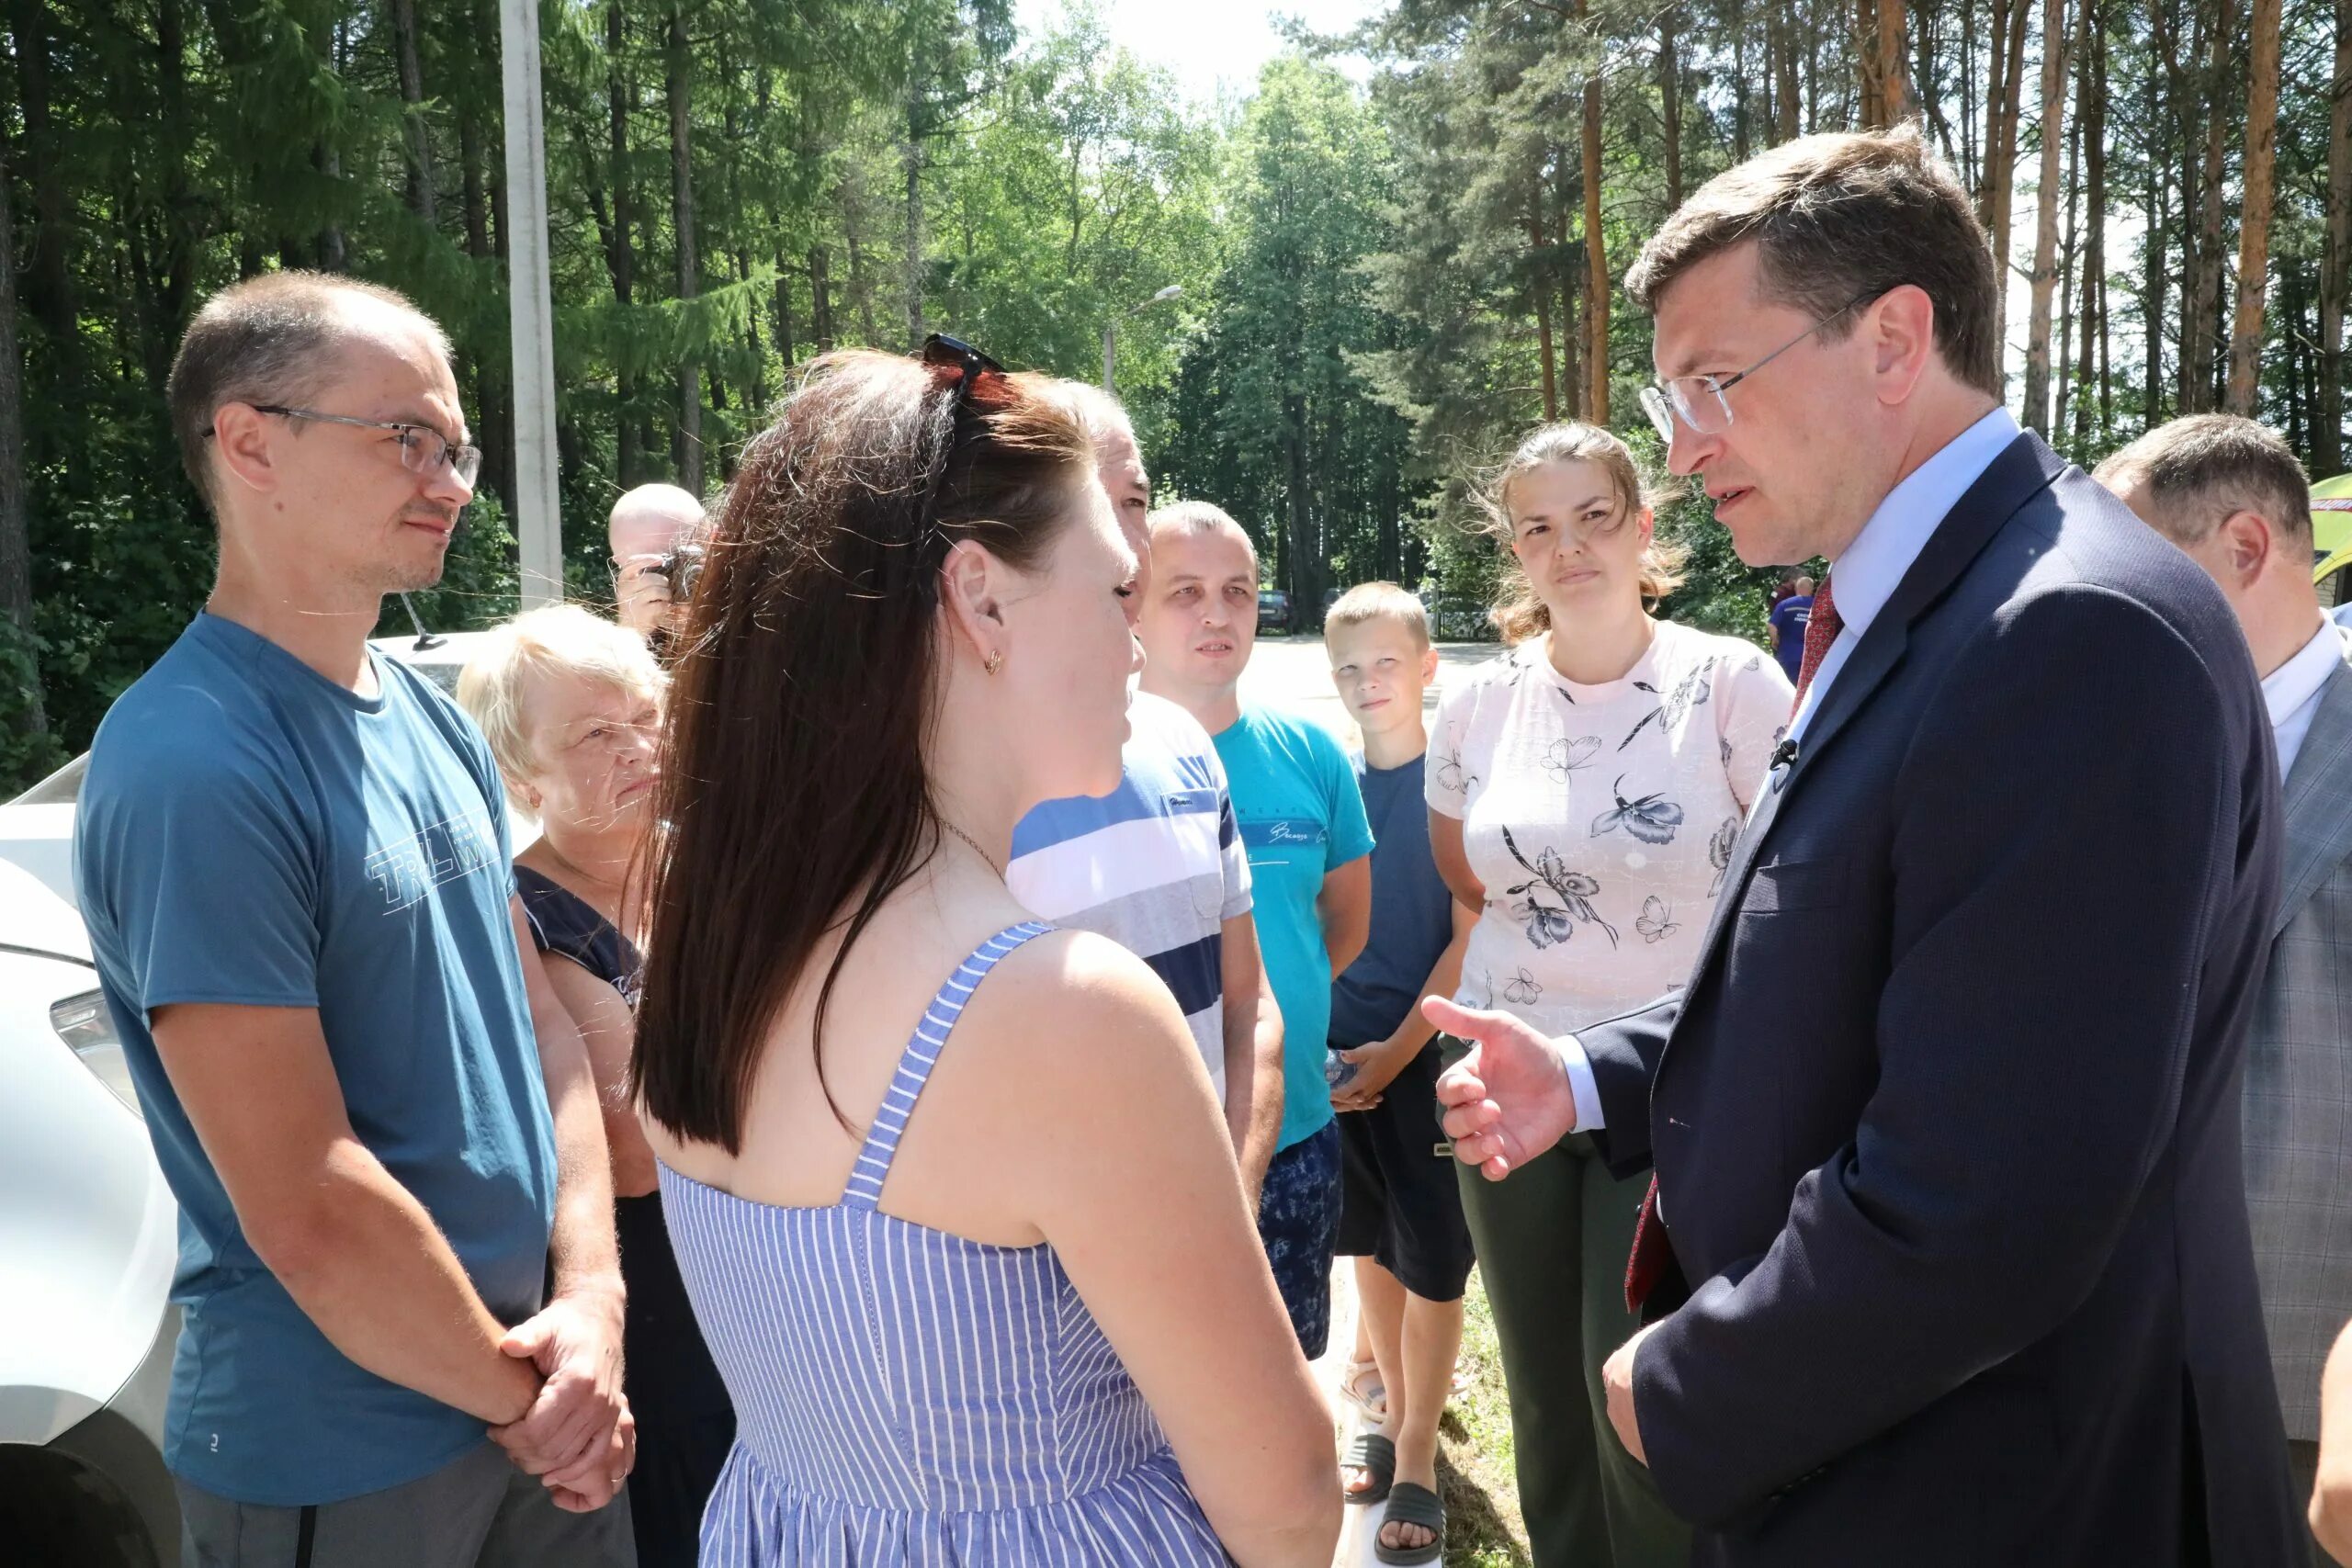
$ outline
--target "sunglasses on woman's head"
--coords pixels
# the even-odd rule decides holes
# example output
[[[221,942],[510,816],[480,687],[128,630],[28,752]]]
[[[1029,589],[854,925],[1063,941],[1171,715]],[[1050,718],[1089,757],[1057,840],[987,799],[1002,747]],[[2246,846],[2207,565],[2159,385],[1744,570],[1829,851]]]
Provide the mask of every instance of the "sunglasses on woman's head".
[[[990,356],[962,340],[942,333],[932,333],[925,339],[919,355],[920,361],[928,367],[956,369],[958,373],[956,390],[959,398],[968,397],[979,377],[984,374],[1006,375],[1004,367]]]

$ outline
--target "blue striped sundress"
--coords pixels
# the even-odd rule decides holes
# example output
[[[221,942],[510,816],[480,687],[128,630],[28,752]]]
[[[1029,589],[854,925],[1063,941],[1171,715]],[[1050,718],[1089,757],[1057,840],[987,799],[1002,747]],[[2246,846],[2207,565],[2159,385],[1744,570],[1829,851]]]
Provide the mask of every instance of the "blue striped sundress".
[[[1048,1247],[991,1247],[882,1213],[877,1206],[903,1127],[967,999],[997,961],[1049,928],[1023,923],[982,943],[943,987],[907,1048],[838,1204],[784,1208],[737,1198],[666,1168],[659,1173],[673,1243],[698,1321],[738,1412],[737,1440],[702,1519],[702,1568],[983,1568],[987,1565],[1227,1565],[1229,1561],[1188,1487],[1155,1417]]]

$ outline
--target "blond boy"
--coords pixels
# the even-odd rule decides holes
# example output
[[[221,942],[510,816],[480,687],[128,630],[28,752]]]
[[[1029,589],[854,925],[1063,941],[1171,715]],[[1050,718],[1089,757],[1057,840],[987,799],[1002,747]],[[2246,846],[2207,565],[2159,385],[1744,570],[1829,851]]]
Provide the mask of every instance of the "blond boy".
[[[1374,835],[1371,935],[1363,953],[1332,985],[1330,1045],[1353,1072],[1332,1089],[1340,1117],[1344,1196],[1338,1253],[1354,1257],[1362,1316],[1350,1388],[1360,1395],[1374,1368],[1380,1391],[1368,1406],[1383,1416],[1384,1433],[1361,1438],[1351,1454],[1350,1501],[1388,1500],[1380,1540],[1391,1552],[1442,1550],[1443,1516],[1435,1495],[1436,1427],[1448,1393],[1462,1327],[1462,1297],[1474,1258],[1434,1094],[1442,1045],[1417,1004],[1424,994],[1451,996],[1475,914],[1452,899],[1434,864],[1423,797],[1424,700],[1439,669],[1421,603],[1393,582],[1368,582],[1347,592],[1328,614],[1324,636],[1335,688],[1363,737],[1356,774]]]

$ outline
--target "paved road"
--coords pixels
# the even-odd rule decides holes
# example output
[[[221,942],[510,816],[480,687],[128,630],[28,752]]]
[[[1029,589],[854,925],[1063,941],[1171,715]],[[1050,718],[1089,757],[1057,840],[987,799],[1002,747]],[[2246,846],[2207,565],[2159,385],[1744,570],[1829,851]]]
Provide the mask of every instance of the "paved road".
[[[1241,683],[1244,697],[1300,711],[1352,744],[1356,738],[1354,728],[1333,690],[1322,642],[1317,636],[1261,637]],[[1496,656],[1500,647],[1492,643],[1440,644],[1441,676],[1425,699],[1425,711],[1433,713],[1447,680]]]

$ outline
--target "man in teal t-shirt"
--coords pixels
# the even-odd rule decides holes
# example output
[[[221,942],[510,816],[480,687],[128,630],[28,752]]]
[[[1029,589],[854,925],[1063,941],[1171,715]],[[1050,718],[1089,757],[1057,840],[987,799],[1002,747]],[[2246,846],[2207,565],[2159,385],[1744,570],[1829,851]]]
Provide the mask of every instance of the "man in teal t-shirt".
[[[635,1559],[623,1486],[634,1433],[620,1390],[622,1303],[607,1155],[585,1050],[527,952],[512,886],[503,794],[488,747],[460,709],[426,680],[368,649],[383,595],[434,583],[477,468],[441,331],[397,295],[347,279],[281,271],[231,287],[199,310],[175,361],[170,389],[185,463],[218,526],[220,570],[204,613],[114,705],[97,731],[80,799],[75,874],[94,956],[162,1168],[179,1203],[181,1248],[172,1297],[183,1309],[164,1433],[187,1562],[225,1568],[622,1568]]]
[[[1260,941],[1284,1029],[1284,1113],[1260,1206],[1259,1225],[1274,1276],[1306,1355],[1320,1356],[1329,1326],[1329,1282],[1341,1206],[1340,1145],[1325,1071],[1331,980],[1363,949],[1370,927],[1372,838],[1351,763],[1337,739],[1308,721],[1239,702],[1237,686],[1254,643],[1259,567],[1248,536],[1224,512],[1204,502],[1182,502],[1151,515],[1154,574],[1136,627],[1147,655],[1142,688],[1184,706],[1211,733],[1226,773],[1250,870]]]

